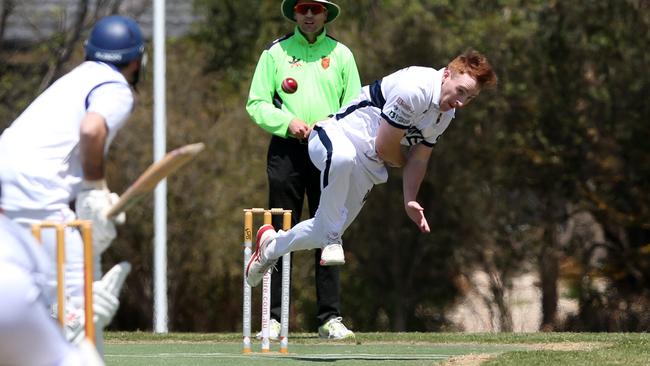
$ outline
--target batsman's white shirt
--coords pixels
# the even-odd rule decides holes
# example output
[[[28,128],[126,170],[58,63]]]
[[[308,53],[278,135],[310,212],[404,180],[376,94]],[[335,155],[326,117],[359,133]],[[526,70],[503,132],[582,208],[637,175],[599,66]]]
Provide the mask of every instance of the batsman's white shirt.
[[[92,61],[86,61],[59,79],[31,103],[28,107],[0,136],[0,179],[3,185],[2,207],[8,217],[28,228],[32,223],[47,220],[62,222],[74,220],[76,216],[68,205],[78,194],[83,176],[79,146],[81,121],[88,112],[94,112],[104,117],[108,130],[105,154],[117,132],[125,123],[133,108],[133,94],[124,76],[113,65]],[[65,280],[66,293],[70,298],[66,305],[81,309],[83,305],[83,246],[79,231],[73,228],[65,228],[66,253]],[[44,248],[51,258],[55,259],[56,238],[54,230],[47,229],[41,235]],[[100,257],[96,252],[94,258],[95,279],[101,276]],[[55,283],[57,277],[53,276],[49,280]],[[99,329],[97,339],[101,338]]]
[[[7,211],[68,211],[68,205],[77,195],[83,177],[79,149],[80,124],[86,113],[96,112],[105,118],[108,129],[108,136],[104,151],[108,151],[111,142],[130,114],[133,106],[133,95],[125,78],[114,66],[100,62],[86,61],[59,79],[31,103],[28,108],[0,135],[0,178],[3,182],[3,200],[2,207]]]
[[[280,231],[274,243],[268,246],[266,254],[269,258],[278,258],[289,251],[318,248],[331,243],[342,243],[341,236],[361,210],[367,196],[374,185],[384,183],[388,176],[385,164],[377,155],[375,145],[378,129],[382,118],[396,128],[406,130],[401,145],[412,146],[420,143],[432,147],[450,124],[455,114],[454,109],[442,113],[439,106],[444,69],[437,70],[430,68],[413,66],[398,71],[362,88],[360,95],[331,118],[317,123],[309,138],[309,152],[311,160],[321,172],[321,195],[318,210],[313,219],[303,221],[287,232]]]
[[[60,329],[49,315],[48,307],[56,289],[48,285],[46,279],[53,269],[43,250],[23,228],[14,223],[5,216],[0,213],[0,364],[7,365],[81,365],[82,363],[77,351],[65,339]]]

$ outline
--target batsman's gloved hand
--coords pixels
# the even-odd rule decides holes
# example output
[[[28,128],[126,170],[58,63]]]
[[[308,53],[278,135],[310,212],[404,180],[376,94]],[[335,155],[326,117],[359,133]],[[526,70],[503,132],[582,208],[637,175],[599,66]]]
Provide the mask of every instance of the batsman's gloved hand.
[[[115,216],[110,218],[113,222],[114,223],[118,225],[122,225],[125,224],[126,220],[126,214],[124,211]],[[119,201],[120,197],[117,193],[113,192],[111,192],[109,196],[110,205],[105,211],[105,213],[113,206]]]
[[[107,272],[105,274],[100,281],[105,290],[109,292],[113,295],[117,297],[120,293],[126,279],[132,268],[130,263],[126,261],[122,261],[114,266]]]
[[[120,304],[118,297],[126,278],[130,272],[132,266],[127,262],[121,262],[109,270],[100,281],[93,282],[93,303],[94,321],[96,329],[102,329],[108,325],[112,320]],[[85,337],[85,320],[83,316],[80,321],[73,327],[66,327],[66,338],[75,344],[79,344]]]
[[[75,210],[79,219],[92,221],[93,235],[93,249],[96,255],[99,255],[108,248],[117,234],[114,221],[123,223],[125,220],[125,214],[118,215],[116,219],[109,219],[106,214],[109,209],[119,199],[118,195],[109,191],[104,180],[92,181],[83,180],[82,185],[82,189],[76,199],[76,205]]]
[[[103,328],[111,322],[120,304],[119,299],[109,291],[105,289],[101,282],[102,281],[96,281],[93,285],[93,304],[94,320],[97,328]]]

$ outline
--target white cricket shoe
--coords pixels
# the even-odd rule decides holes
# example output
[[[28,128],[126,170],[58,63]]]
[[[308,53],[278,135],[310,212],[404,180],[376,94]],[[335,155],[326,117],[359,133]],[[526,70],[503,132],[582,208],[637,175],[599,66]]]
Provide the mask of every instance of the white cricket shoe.
[[[336,317],[332,318],[323,325],[318,328],[319,337],[322,338],[336,340],[346,339],[355,337],[354,333],[345,326],[342,322],[342,317]]]
[[[271,224],[266,224],[261,226],[257,233],[256,240],[256,249],[249,261],[246,268],[246,282],[252,287],[258,286],[268,269],[275,265],[278,259],[267,259],[264,252],[269,243],[275,238],[276,232]]]
[[[276,320],[277,319],[271,318],[269,324],[269,339],[272,340],[280,340],[281,323]],[[256,334],[256,339],[261,340],[262,338],[262,331],[261,331]]]
[[[342,245],[337,243],[332,243],[334,244],[329,244],[322,248],[321,255],[320,266],[331,266],[342,265],[345,263],[345,259],[343,250]]]
[[[83,339],[79,344],[78,349],[83,362],[82,364],[85,366],[104,366],[105,364],[103,360],[99,354],[94,344],[87,339]]]

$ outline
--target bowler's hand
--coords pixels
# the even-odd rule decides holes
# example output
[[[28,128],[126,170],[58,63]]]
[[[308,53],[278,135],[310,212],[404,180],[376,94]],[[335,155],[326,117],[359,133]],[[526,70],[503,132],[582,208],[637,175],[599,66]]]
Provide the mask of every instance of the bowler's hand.
[[[417,225],[421,232],[425,233],[429,233],[430,229],[427,221],[424,215],[424,210],[418,202],[414,201],[409,201],[405,207],[406,212],[410,219]]]
[[[291,120],[291,121],[288,127],[289,134],[297,139],[302,140],[308,139],[311,129],[305,122],[299,119],[295,118]]]

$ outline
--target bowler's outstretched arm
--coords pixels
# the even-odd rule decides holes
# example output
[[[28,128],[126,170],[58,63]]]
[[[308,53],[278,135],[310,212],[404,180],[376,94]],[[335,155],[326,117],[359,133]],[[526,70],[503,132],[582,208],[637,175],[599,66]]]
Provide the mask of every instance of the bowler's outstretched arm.
[[[419,143],[411,148],[404,167],[403,174],[403,187],[404,203],[407,214],[418,226],[421,232],[429,233],[430,229],[428,223],[424,215],[424,210],[417,201],[417,195],[421,184],[427,170],[428,162],[432,152],[432,148]]]

